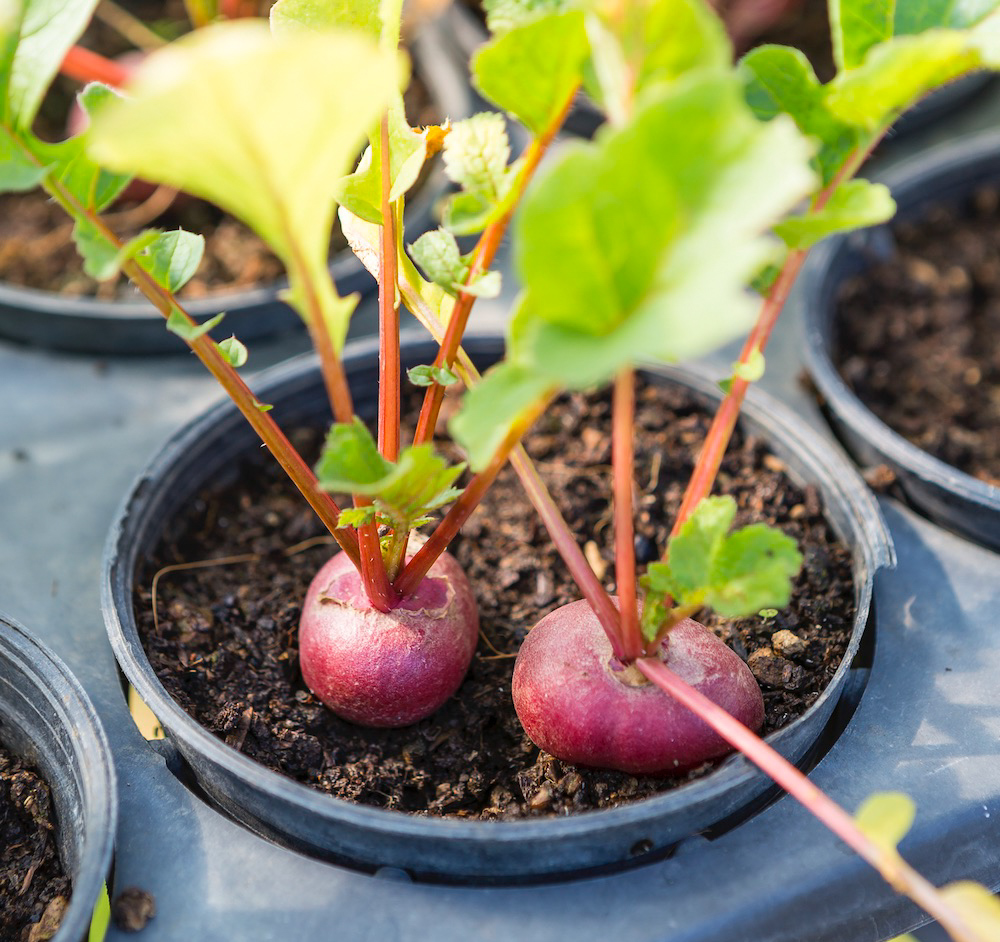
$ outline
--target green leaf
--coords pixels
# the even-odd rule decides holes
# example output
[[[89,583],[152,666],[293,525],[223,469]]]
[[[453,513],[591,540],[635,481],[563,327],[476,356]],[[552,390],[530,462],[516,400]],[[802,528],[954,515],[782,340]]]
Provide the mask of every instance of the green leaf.
[[[898,845],[912,827],[916,813],[915,803],[907,794],[900,792],[880,792],[869,796],[861,805],[855,815],[855,821],[860,830],[873,842],[885,850],[895,851]]]
[[[276,36],[288,35],[296,31],[322,31],[339,27],[358,30],[367,34],[376,40],[380,38],[382,29],[379,0],[276,0],[270,11],[271,30]]]
[[[371,504],[353,508],[348,508],[341,511],[338,520],[338,527],[361,527],[370,523],[375,519],[376,511],[374,506]]]
[[[648,360],[666,360],[701,355],[736,335],[753,321],[757,307],[744,289],[773,253],[765,232],[816,185],[808,166],[810,147],[786,117],[762,125],[750,113],[735,75],[699,73],[665,87],[661,96],[644,104],[628,127],[601,136],[596,143],[566,147],[528,193],[519,212],[515,262],[527,294],[518,318],[523,328],[512,355],[562,385],[578,388],[607,380],[625,366]]]
[[[204,252],[205,242],[204,237],[180,229],[160,234],[157,238],[137,259],[139,263],[156,281],[160,286],[172,293],[178,292],[195,274],[200,264]]]
[[[241,342],[233,335],[217,344],[216,346],[218,350],[227,363],[235,368],[239,368],[245,365],[248,359],[248,351],[245,345]]]
[[[210,331],[222,321],[225,316],[225,311],[202,322],[192,325],[178,309],[174,309],[167,318],[167,329],[189,343],[193,342]],[[268,411],[274,406],[257,403],[257,407],[262,411]]]
[[[775,231],[791,249],[806,249],[830,235],[879,224],[892,218],[896,207],[888,188],[881,184],[874,184],[864,180],[853,180],[842,184],[836,189],[823,209],[788,218],[775,226]]]
[[[490,271],[481,274],[468,283],[462,284],[456,282],[453,287],[473,296],[481,298],[494,298],[499,296],[502,286],[502,277],[499,271]]]
[[[30,152],[17,135],[6,129],[0,129],[0,192],[23,192],[35,189],[48,174],[48,167],[33,160]]]
[[[501,34],[528,23],[537,18],[550,14],[564,12],[569,4],[570,0],[484,0],[482,6],[486,14],[487,26],[491,33]]]
[[[371,495],[381,487],[392,472],[392,465],[382,457],[372,436],[362,421],[355,416],[354,423],[335,423],[328,434],[321,458],[316,467],[316,473],[321,487],[329,491]]]
[[[458,378],[452,371],[445,367],[439,367],[431,365],[419,365],[408,370],[407,374],[410,381],[415,385],[422,387],[428,387],[435,384],[444,386],[448,386],[458,382]]]
[[[468,272],[468,267],[463,260],[457,243],[452,233],[440,228],[423,234],[409,247],[411,256],[431,281],[444,287],[454,294],[452,286],[463,281]]]
[[[678,604],[686,607],[706,604],[725,617],[739,617],[754,614],[765,608],[786,606],[790,596],[791,580],[801,567],[802,559],[792,538],[763,524],[754,524],[729,533],[736,511],[735,501],[730,497],[710,497],[701,501],[669,545],[668,562],[651,564],[644,584],[654,593],[670,593]]]
[[[82,33],[96,8],[98,0],[7,0],[0,15],[0,124],[29,129],[36,116],[42,99],[58,70],[66,53]]]
[[[994,942],[1000,935],[1000,902],[986,887],[971,881],[959,881],[945,886],[939,891],[950,905],[959,911],[966,923],[980,942]]]
[[[24,141],[38,162],[47,167],[50,177],[56,181],[85,208],[93,212],[100,212],[116,200],[131,180],[129,176],[105,171],[86,154],[87,130],[70,139],[55,143],[48,143],[32,136],[25,136]]]
[[[152,54],[134,76],[131,100],[109,104],[96,115],[90,132],[92,157],[113,169],[163,183],[215,202],[254,229],[285,263],[290,279],[289,300],[307,320],[317,315],[325,321],[338,350],[343,342],[353,301],[337,297],[326,267],[335,200],[342,178],[366,133],[396,93],[398,69],[396,52],[379,52],[368,40],[354,33],[298,32],[275,40],[262,23],[245,20],[209,26]]]
[[[110,922],[110,903],[107,885],[103,884],[95,905],[88,932],[88,942],[102,942],[105,938]]]
[[[449,431],[465,452],[473,471],[479,471],[487,465],[515,422],[552,391],[552,381],[528,368],[509,362],[504,362],[488,371],[482,381],[465,394],[461,410],[449,421]]]
[[[556,120],[573,90],[582,82],[582,72],[589,50],[583,15],[579,10],[541,17],[498,36],[479,49],[472,59],[473,80],[476,87],[487,100],[516,117],[536,134],[540,134]]]
[[[862,62],[868,49],[891,38],[894,33],[894,12],[897,0],[829,0],[831,28],[834,56],[839,71],[854,68]]]
[[[745,362],[736,361],[732,365],[733,375],[738,378],[750,383],[759,381],[765,373],[766,363],[764,355],[759,348],[755,347]]]
[[[102,281],[108,280],[117,276],[123,264],[150,246],[159,234],[154,230],[146,230],[121,247],[109,239],[103,230],[87,217],[82,217],[76,220],[73,231],[73,239],[82,258],[85,273],[95,280]]]
[[[788,114],[803,133],[818,139],[821,146],[813,161],[824,183],[830,182],[849,154],[859,146],[861,139],[858,129],[836,118],[827,107],[824,90],[804,54],[799,50],[783,46],[765,45],[750,51],[739,63],[746,80],[745,94],[748,103],[759,119],[768,121],[780,114]]]
[[[971,31],[936,30],[915,36],[901,37],[872,48],[862,64],[848,72],[841,73],[826,86],[826,106],[841,121],[869,130],[875,130],[889,123],[895,116],[931,90],[981,66],[991,65],[999,61],[994,48]]]
[[[481,192],[461,192],[456,194],[446,203],[442,216],[442,222],[448,230],[458,236],[471,235],[480,232],[497,219],[506,211],[506,203],[499,202],[492,194]]]

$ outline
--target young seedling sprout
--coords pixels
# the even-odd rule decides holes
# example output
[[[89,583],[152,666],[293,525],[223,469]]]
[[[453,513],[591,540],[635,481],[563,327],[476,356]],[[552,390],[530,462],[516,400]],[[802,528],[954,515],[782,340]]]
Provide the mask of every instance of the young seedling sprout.
[[[486,113],[450,127],[413,130],[404,119],[400,91],[399,4],[364,2],[339,11],[314,0],[278,0],[268,28],[252,21],[212,27],[150,56],[122,99],[95,85],[80,96],[93,126],[67,142],[45,145],[30,132],[41,97],[93,10],[96,0],[70,0],[54,18],[48,0],[0,4],[0,182],[7,191],[42,186],[71,216],[87,272],[100,279],[124,271],[213,373],[336,539],[342,550],[317,576],[304,605],[301,629],[302,673],[319,696],[357,723],[408,724],[434,710],[459,684],[475,645],[477,618],[472,592],[445,548],[510,459],[586,599],[553,613],[532,630],[515,671],[515,695],[530,735],[559,756],[636,771],[670,772],[737,747],[962,941],[985,942],[998,926],[995,903],[983,887],[959,883],[938,892],[908,867],[894,848],[912,816],[905,796],[881,796],[853,820],[750,731],[761,722],[760,693],[742,662],[689,617],[708,605],[729,616],[785,604],[800,557],[786,536],[757,524],[730,533],[734,505],[708,495],[747,385],[759,376],[770,331],[809,246],[826,235],[885,220],[894,207],[884,188],[851,178],[898,112],[940,83],[997,60],[995,3],[899,10],[893,2],[832,0],[831,19],[840,74],[822,87],[800,53],[775,47],[756,50],[735,70],[724,31],[703,0],[592,4],[500,2],[488,6],[495,35],[473,60],[474,81],[485,98],[526,125],[533,141],[513,165],[502,120]],[[247,223],[270,245],[289,271],[288,302],[301,314],[316,347],[335,422],[314,475],[236,372],[248,353],[235,337],[216,345],[186,313],[176,295],[196,269],[203,245],[195,234],[148,231],[123,245],[100,218],[133,174],[209,199]],[[638,578],[633,554],[631,422],[636,364],[696,356],[754,324],[698,464],[665,558]],[[611,599],[588,565],[519,442],[559,391],[612,383],[617,599]],[[335,201],[351,245],[379,280],[381,355],[377,435],[356,418],[340,354],[356,299],[338,296],[326,258]],[[490,264],[518,206],[514,261],[524,289],[513,317],[506,359],[482,379],[460,345],[474,300],[499,288]],[[401,443],[397,304],[400,298],[440,341],[439,356],[410,377],[428,388],[414,442]],[[459,188],[445,211],[445,226],[410,246],[423,278],[405,252],[401,208],[426,159],[443,146],[446,169]],[[531,183],[584,78],[610,119],[596,141],[565,148]],[[450,428],[467,453],[473,475],[465,486],[432,446],[444,388],[459,376],[470,390]],[[411,534],[449,503],[451,507],[423,544]],[[757,321],[745,288],[754,279],[766,297]],[[463,256],[454,236],[478,234],[476,248]],[[353,174],[347,171],[365,137],[369,146]],[[353,506],[342,510],[329,493],[350,493]]]

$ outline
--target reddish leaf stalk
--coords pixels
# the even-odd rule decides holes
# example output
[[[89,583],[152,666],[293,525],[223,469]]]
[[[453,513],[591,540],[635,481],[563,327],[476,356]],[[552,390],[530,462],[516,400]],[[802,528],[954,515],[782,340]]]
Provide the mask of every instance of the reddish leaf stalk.
[[[615,380],[612,405],[612,450],[615,547],[615,569],[620,611],[620,631],[627,663],[631,663],[644,652],[639,623],[634,541],[633,502],[635,375],[631,368],[620,371]]]
[[[116,88],[121,88],[129,79],[129,72],[120,64],[80,46],[72,46],[66,54],[59,70],[70,78],[83,83],[100,82]]]
[[[565,121],[577,92],[574,88],[557,117],[541,135],[533,139],[526,152],[517,183],[517,192],[514,205],[519,203],[542,158]],[[439,350],[434,362],[435,367],[451,367],[454,363],[476,297],[460,291],[450,318]],[[474,259],[465,283],[469,283],[488,270],[502,241],[514,211],[513,208],[486,228],[477,243],[474,253]],[[435,383],[427,388],[414,437],[414,445],[432,441],[444,395],[444,387]]]
[[[395,216],[390,202],[391,178],[388,114],[384,114],[380,126],[381,150],[381,206],[382,220],[379,265],[380,376],[379,383],[378,444],[381,453],[389,462],[398,460],[400,433],[400,385],[399,315],[396,303],[397,262],[396,251]]]
[[[405,566],[394,588],[402,598],[414,593],[433,564],[447,548],[505,465],[510,455],[526,432],[551,401],[551,396],[546,396],[514,423],[486,468],[474,476],[427,541]]]
[[[360,570],[367,597],[373,606],[381,612],[390,612],[399,598],[389,583],[382,555],[377,525],[373,521],[358,528],[358,535],[360,550]],[[354,501],[356,507],[371,506],[371,499],[355,496]]]
[[[684,705],[751,761],[875,869],[896,891],[906,895],[941,923],[957,942],[978,942],[979,937],[971,931],[961,916],[932,884],[907,864],[897,852],[874,843],[861,831],[852,817],[819,789],[800,771],[744,725],[679,677],[658,659],[641,658],[635,663],[645,677]]]
[[[258,400],[236,371],[222,356],[209,336],[202,335],[192,341],[187,341],[192,350],[220,384],[330,532],[354,563],[360,569],[360,556],[357,538],[352,529],[338,527],[340,510],[330,495],[320,489],[316,477],[268,413],[259,408]],[[154,306],[166,317],[177,311],[193,329],[198,323],[186,312],[173,295],[161,286],[134,259],[123,264],[123,271]],[[62,186],[50,179],[46,185],[47,192],[74,218],[87,217],[113,246],[121,249],[122,243],[97,214],[84,207]]]

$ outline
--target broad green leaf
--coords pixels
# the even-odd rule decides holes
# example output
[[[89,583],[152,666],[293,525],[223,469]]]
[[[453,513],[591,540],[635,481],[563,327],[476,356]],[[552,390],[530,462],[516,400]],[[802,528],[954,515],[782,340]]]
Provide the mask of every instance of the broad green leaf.
[[[959,911],[968,926],[975,934],[979,942],[993,942],[1000,937],[1000,902],[986,887],[971,881],[961,881],[945,885],[940,891],[949,904]]]
[[[468,272],[468,267],[463,260],[457,242],[452,234],[440,228],[423,234],[409,247],[411,256],[431,281],[442,286],[451,291],[454,283],[463,281]]]
[[[839,70],[853,69],[863,61],[865,54],[872,46],[890,39],[894,34],[894,14],[897,0],[829,0],[830,17],[834,56]]]
[[[90,20],[98,0],[12,0],[7,0],[0,14],[0,124],[26,129],[31,127],[45,93],[57,72],[66,53],[81,34]],[[20,6],[20,16],[15,12]]]
[[[156,281],[160,286],[172,293],[178,292],[195,274],[203,256],[205,244],[204,237],[180,229],[162,233],[137,259],[139,263]]]
[[[326,490],[370,495],[385,483],[392,471],[392,464],[382,457],[370,432],[360,419],[356,418],[353,423],[335,423],[328,434],[321,458],[315,469],[321,486]]]
[[[867,837],[883,849],[894,851],[912,827],[916,813],[915,803],[907,794],[900,792],[881,792],[869,796],[861,805],[855,815],[856,824]]]
[[[739,617],[753,614],[766,607],[784,608],[789,602],[791,591],[791,581],[801,568],[802,558],[792,538],[764,524],[753,524],[731,533],[722,543],[714,562],[710,589],[705,596],[707,603],[719,614],[726,617]]]
[[[192,325],[179,310],[175,309],[168,315],[167,326],[168,330],[190,343],[205,335],[222,321],[225,316],[224,312],[206,320]],[[257,408],[264,413],[274,407],[266,404],[257,403]]]
[[[245,345],[241,342],[233,335],[217,344],[217,349],[229,365],[239,368],[245,365],[248,359],[248,351]]]
[[[813,162],[824,184],[831,181],[849,154],[859,146],[861,138],[858,129],[836,118],[827,107],[824,90],[807,59],[801,51],[783,46],[765,45],[752,50],[739,63],[746,80],[745,98],[759,119],[767,121],[781,114],[788,114],[803,133],[818,139],[821,144]]]
[[[891,219],[895,212],[895,203],[887,187],[860,179],[846,182],[838,187],[822,210],[809,212],[803,215],[788,218],[775,226],[775,231],[791,249],[808,248],[830,235],[878,224]]]
[[[915,36],[901,37],[872,48],[862,64],[848,72],[841,73],[826,86],[826,106],[841,121],[869,130],[875,130],[889,123],[900,112],[931,90],[981,66],[998,62],[995,49],[989,44],[984,45],[972,31],[935,30]]]
[[[569,97],[582,81],[583,69],[589,49],[583,14],[577,11],[540,17],[495,38],[478,50],[472,61],[473,83],[488,101],[515,116],[536,134],[540,134],[553,124],[564,108]]]
[[[48,174],[48,166],[34,159],[26,145],[22,141],[20,136],[9,130],[0,128],[0,192],[23,192],[35,189]]]
[[[527,294],[518,320],[523,326],[512,355],[560,384],[577,388],[607,380],[622,367],[646,360],[669,360],[703,354],[731,338],[752,322],[756,307],[744,288],[772,255],[772,243],[763,235],[785,212],[813,190],[816,180],[808,168],[810,146],[786,117],[762,125],[750,113],[735,75],[700,73],[665,87],[660,98],[645,104],[627,128],[602,135],[596,143],[565,148],[528,193],[519,213],[515,260]]]
[[[419,365],[408,370],[407,375],[410,381],[415,385],[422,387],[428,387],[435,384],[445,386],[451,385],[458,382],[458,377],[450,370],[445,367],[438,367],[431,365]]]
[[[465,451],[472,471],[479,471],[487,465],[513,425],[522,416],[553,392],[553,382],[533,371],[510,362],[504,362],[488,371],[481,382],[465,394],[460,412],[449,421],[449,432]]]
[[[95,159],[113,169],[170,185],[215,202],[254,229],[285,263],[290,279],[289,300],[307,320],[319,312],[338,347],[342,346],[352,302],[337,298],[326,268],[335,199],[340,182],[368,130],[397,91],[397,54],[378,51],[371,42],[354,33],[298,32],[275,40],[263,23],[245,20],[210,26],[151,55],[136,74],[131,99],[103,107],[92,124],[90,150]]]

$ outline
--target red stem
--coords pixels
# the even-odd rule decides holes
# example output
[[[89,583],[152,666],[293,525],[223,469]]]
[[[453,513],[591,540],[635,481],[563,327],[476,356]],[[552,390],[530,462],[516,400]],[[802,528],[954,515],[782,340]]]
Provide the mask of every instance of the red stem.
[[[388,460],[394,462],[398,459],[400,435],[400,386],[399,314],[396,303],[397,261],[396,253],[395,216],[391,206],[391,173],[388,125],[388,115],[384,114],[380,123],[381,153],[381,209],[383,222],[381,230],[379,296],[380,339],[379,360],[380,365],[378,431],[378,444],[381,454]]]
[[[908,896],[940,922],[959,942],[976,942],[978,937],[971,932],[958,912],[953,909],[932,884],[908,865],[895,850],[879,846],[861,831],[852,817],[814,785],[803,773],[727,712],[683,680],[656,658],[641,658],[635,662],[642,674],[668,695],[673,697],[706,723],[733,747],[744,755],[880,873],[893,888]]]
[[[627,663],[631,663],[643,653],[643,645],[639,625],[634,540],[633,499],[635,376],[633,369],[624,369],[615,378],[612,407],[612,448],[616,578],[620,610],[620,630]]]
[[[72,46],[67,52],[59,70],[66,76],[82,83],[99,82],[115,88],[122,88],[130,76],[129,71],[120,64],[80,46]]]
[[[551,397],[547,395],[513,424],[487,467],[475,475],[438,525],[430,537],[405,566],[394,586],[397,593],[405,598],[415,591],[434,563],[447,548],[505,465],[510,455],[526,432],[547,406]]]
[[[219,7],[220,14],[227,19],[235,19],[253,17],[257,16],[259,8],[258,0],[220,0]]]
[[[360,571],[367,596],[373,607],[382,612],[390,612],[399,599],[388,580],[383,559],[377,527],[373,521],[358,528],[358,536],[360,548]],[[354,501],[356,507],[371,506],[371,499],[355,496]]]
[[[541,135],[533,139],[526,152],[517,183],[517,193],[513,206],[518,204],[544,155],[564,122],[577,92],[575,86],[557,117]],[[454,363],[476,297],[464,292],[460,292],[447,325],[444,337],[434,363],[436,367],[451,367]],[[513,207],[500,218],[486,228],[477,243],[474,253],[474,259],[465,283],[469,283],[489,268],[501,243],[514,211]],[[414,436],[414,445],[432,441],[446,388],[435,382],[427,389]]]

